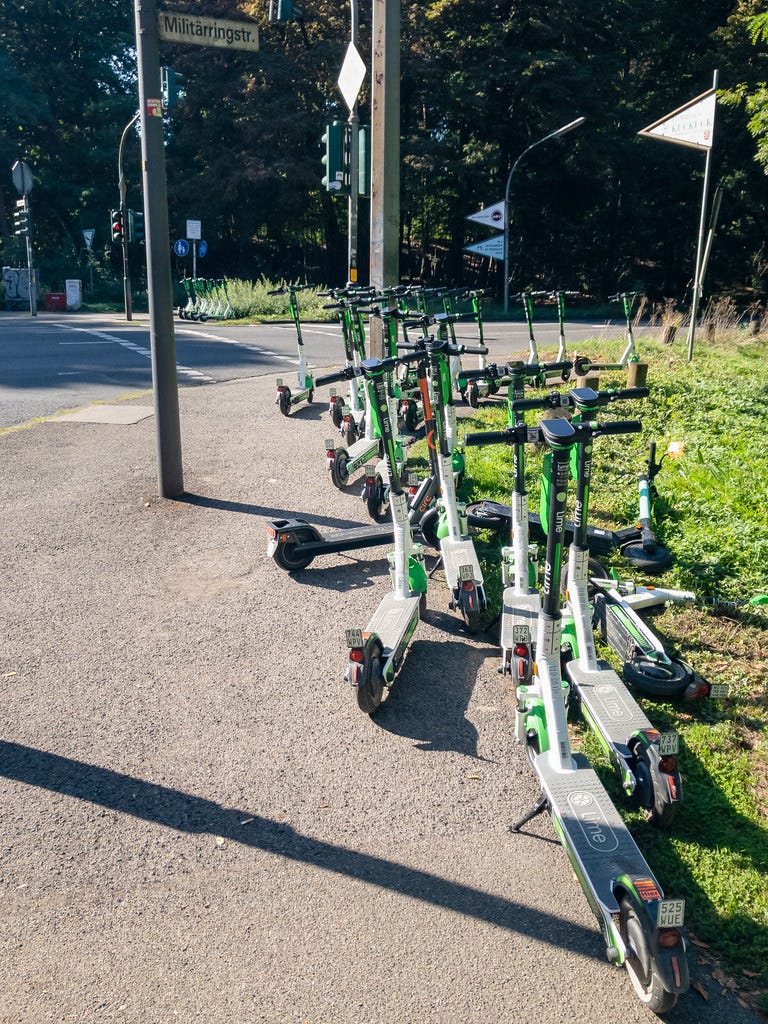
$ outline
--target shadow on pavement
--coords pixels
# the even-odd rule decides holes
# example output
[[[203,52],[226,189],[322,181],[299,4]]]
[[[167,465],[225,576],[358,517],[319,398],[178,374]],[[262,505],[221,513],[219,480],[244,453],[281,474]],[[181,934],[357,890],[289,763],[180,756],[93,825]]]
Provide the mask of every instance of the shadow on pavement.
[[[104,768],[15,743],[0,741],[0,776],[62,794],[189,834],[208,834],[331,871],[504,928],[568,950],[578,949],[582,956],[602,961],[598,932],[525,905],[406,865],[303,835],[284,823],[256,815],[250,811],[225,808],[215,802]]]

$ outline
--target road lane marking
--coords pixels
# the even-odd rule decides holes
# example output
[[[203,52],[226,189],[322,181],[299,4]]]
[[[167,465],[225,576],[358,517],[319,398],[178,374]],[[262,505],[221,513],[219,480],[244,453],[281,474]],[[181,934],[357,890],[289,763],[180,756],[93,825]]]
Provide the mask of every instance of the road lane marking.
[[[116,344],[146,358],[151,359],[151,350],[126,339],[90,328],[76,327],[70,324],[60,323],[54,323],[51,325],[63,330],[80,332],[100,338],[107,342]],[[197,382],[216,383],[215,379],[199,371],[176,362],[176,370],[179,375],[190,378]]]

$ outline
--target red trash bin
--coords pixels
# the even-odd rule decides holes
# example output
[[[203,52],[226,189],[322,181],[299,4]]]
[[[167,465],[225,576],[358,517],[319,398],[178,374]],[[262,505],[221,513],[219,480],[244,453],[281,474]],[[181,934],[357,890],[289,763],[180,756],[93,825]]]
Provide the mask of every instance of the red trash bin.
[[[57,292],[55,293],[46,293],[44,297],[44,309],[51,311],[66,311],[67,308],[66,293]]]

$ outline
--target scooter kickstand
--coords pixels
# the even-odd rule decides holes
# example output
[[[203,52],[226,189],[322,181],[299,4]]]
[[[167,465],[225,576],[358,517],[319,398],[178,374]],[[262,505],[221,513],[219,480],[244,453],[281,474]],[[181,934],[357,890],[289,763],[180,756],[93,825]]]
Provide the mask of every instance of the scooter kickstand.
[[[519,832],[523,826],[546,810],[548,806],[548,798],[543,793],[537,801],[531,810],[518,821],[509,827],[511,832]]]

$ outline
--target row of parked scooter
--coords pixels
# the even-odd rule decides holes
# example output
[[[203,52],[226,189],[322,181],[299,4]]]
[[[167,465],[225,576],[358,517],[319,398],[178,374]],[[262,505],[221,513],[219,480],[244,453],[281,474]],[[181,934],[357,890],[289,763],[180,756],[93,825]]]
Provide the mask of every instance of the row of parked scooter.
[[[374,714],[400,669],[426,606],[428,549],[437,550],[452,607],[471,633],[484,628],[488,613],[485,582],[471,527],[502,529],[510,542],[501,549],[500,670],[514,681],[516,734],[539,781],[541,795],[534,808],[512,827],[514,832],[547,809],[603,932],[608,959],[627,967],[633,987],[644,1004],[658,1014],[669,1010],[689,984],[682,900],[667,898],[594,770],[584,756],[571,749],[567,715],[580,713],[618,768],[623,793],[655,826],[669,828],[682,795],[676,732],[656,730],[631,690],[667,697],[719,696],[681,660],[669,657],[638,611],[671,600],[694,601],[692,593],[617,582],[596,561],[614,544],[647,569],[666,569],[671,554],[656,542],[650,523],[650,490],[658,468],[653,447],[640,487],[640,523],[624,531],[605,531],[588,524],[593,450],[603,437],[640,432],[639,420],[603,420],[605,406],[646,398],[648,387],[600,390],[563,386],[597,368],[587,360],[565,358],[563,293],[557,293],[562,349],[551,363],[540,361],[533,336],[529,292],[523,298],[530,339],[528,359],[498,365],[485,362],[480,292],[443,293],[441,312],[428,312],[429,293],[403,289],[382,295],[346,290],[331,295],[341,321],[346,363],[338,372],[313,377],[304,364],[295,287],[287,287],[299,339],[299,382],[308,390],[346,382],[348,394],[330,393],[329,408],[344,443],[325,442],[330,476],[337,488],[345,485],[353,472],[363,468],[363,495],[374,525],[322,532],[299,516],[270,523],[268,551],[280,567],[292,573],[307,567],[317,555],[389,544],[391,586],[364,628],[349,628],[346,678],[362,711]],[[480,502],[468,508],[457,497],[468,448],[489,445],[511,446],[513,458],[510,506]],[[455,395],[471,403],[507,391],[508,426],[458,438]],[[402,430],[422,429],[428,441],[429,473],[419,481],[407,474]],[[529,512],[525,457],[531,445],[546,449],[541,476],[541,515]],[[364,317],[381,317],[385,343],[383,359],[366,358]],[[620,656],[622,676],[596,654],[595,626]],[[460,319],[471,319],[478,328],[477,345],[458,343],[454,327]],[[278,380],[278,405],[287,416],[298,395]],[[635,352],[631,329],[631,295],[623,295],[628,326],[627,359]],[[530,426],[527,412],[560,413]],[[461,357],[478,355],[478,367],[464,367]],[[575,491],[572,522],[567,514],[570,489]],[[462,299],[470,308],[464,314],[450,307]],[[525,397],[529,386],[538,388],[537,397]]]

